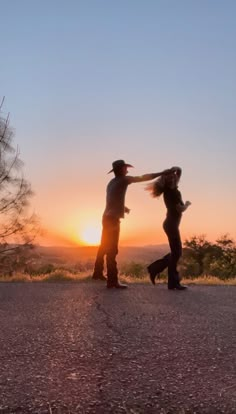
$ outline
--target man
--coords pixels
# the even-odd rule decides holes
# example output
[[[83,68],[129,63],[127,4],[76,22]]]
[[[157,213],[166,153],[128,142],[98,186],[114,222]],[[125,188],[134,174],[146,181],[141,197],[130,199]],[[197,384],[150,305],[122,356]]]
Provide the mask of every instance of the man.
[[[108,183],[106,193],[106,205],[102,220],[103,227],[102,232],[101,243],[97,255],[93,274],[92,278],[96,280],[106,280],[103,274],[104,262],[104,257],[106,254],[107,274],[107,288],[116,288],[123,289],[128,287],[125,285],[118,282],[118,272],[116,260],[116,256],[118,253],[118,248],[120,228],[120,219],[124,217],[125,213],[129,213],[129,209],[125,205],[125,195],[129,184],[152,180],[166,173],[170,173],[170,170],[166,170],[162,172],[147,174],[140,176],[127,176],[128,168],[134,167],[123,160],[117,160],[112,163],[112,169],[109,173],[114,172],[115,177]]]

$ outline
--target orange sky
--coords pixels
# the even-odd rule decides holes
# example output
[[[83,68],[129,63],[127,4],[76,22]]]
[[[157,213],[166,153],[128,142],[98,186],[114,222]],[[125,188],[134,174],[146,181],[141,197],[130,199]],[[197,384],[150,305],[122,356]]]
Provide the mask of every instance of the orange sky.
[[[178,164],[183,170],[180,187],[184,200],[190,200],[193,204],[183,215],[181,226],[182,238],[204,233],[211,241],[227,232],[236,240],[236,223],[235,216],[236,194],[235,190],[236,172],[235,164],[236,144],[235,134],[236,58],[235,49],[236,27],[235,23],[236,3],[187,1],[161,1],[135,2],[93,2],[93,8],[89,1],[59,2],[61,7],[55,7],[56,2],[16,2],[6,1],[1,4],[1,23],[0,27],[2,60],[0,75],[5,114],[10,113],[10,120],[15,132],[15,143],[25,164],[25,176],[31,183],[36,195],[31,203],[47,232],[41,242],[47,244],[81,243],[90,226],[99,227],[105,204],[105,189],[110,178],[107,174],[114,160],[123,159],[136,167],[129,172],[135,175],[156,172]],[[161,226],[165,216],[163,200],[153,200],[145,193],[143,184],[132,184],[128,190],[126,204],[132,211],[121,223],[121,245],[159,244],[167,241]]]
[[[61,180],[57,190],[54,185],[54,192],[42,188],[40,197],[36,195],[35,202],[42,214],[45,233],[40,243],[47,245],[97,244],[101,234],[101,219],[105,203],[105,188],[111,176],[99,174],[95,182],[88,180],[87,184],[81,177],[78,181],[78,192]],[[162,197],[154,200],[144,189],[145,183],[129,185],[126,196],[126,204],[132,211],[121,220],[121,227],[120,244],[132,246],[166,243],[167,241],[162,225],[166,212]],[[225,233],[230,233],[231,237],[235,237],[235,233],[231,227],[230,217],[233,213],[233,209],[229,204],[226,206],[223,199],[220,199],[209,191],[209,195],[204,188],[201,197],[191,185],[191,176],[184,180],[184,173],[179,186],[185,201],[189,199],[193,203],[183,215],[180,228],[183,240],[194,235],[205,234],[209,240],[213,240]],[[212,208],[216,201],[216,208]],[[218,213],[224,211],[225,215]]]

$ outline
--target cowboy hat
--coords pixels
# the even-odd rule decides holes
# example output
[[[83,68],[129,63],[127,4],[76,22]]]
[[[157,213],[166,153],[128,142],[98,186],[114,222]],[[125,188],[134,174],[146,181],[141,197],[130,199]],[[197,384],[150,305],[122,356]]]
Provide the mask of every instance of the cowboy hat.
[[[114,167],[107,173],[110,173],[114,171],[118,170],[123,167],[125,166],[131,168],[132,166],[132,168],[134,167],[130,164],[128,164],[123,160],[117,160],[112,163],[112,167]]]

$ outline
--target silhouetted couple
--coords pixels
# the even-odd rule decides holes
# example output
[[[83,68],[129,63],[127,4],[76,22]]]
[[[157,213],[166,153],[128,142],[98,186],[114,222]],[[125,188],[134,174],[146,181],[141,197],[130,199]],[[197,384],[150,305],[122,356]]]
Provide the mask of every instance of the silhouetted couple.
[[[128,186],[133,183],[149,181],[158,178],[154,183],[150,184],[149,189],[154,197],[158,197],[163,193],[164,199],[167,209],[167,217],[164,223],[164,229],[168,237],[171,253],[167,255],[163,258],[151,264],[148,268],[151,281],[155,285],[155,277],[168,266],[168,289],[185,289],[180,283],[179,275],[177,271],[177,264],[182,252],[181,241],[179,231],[179,226],[182,213],[190,204],[189,202],[183,203],[180,193],[178,189],[178,184],[181,173],[180,167],[173,167],[162,172],[146,174],[141,176],[128,176],[128,168],[134,167],[123,160],[115,160],[112,165],[112,169],[109,173],[113,172],[115,176],[107,185],[106,196],[106,205],[102,220],[103,226],[101,240],[96,259],[93,275],[93,280],[107,280],[107,288],[115,288],[122,289],[127,288],[127,285],[121,284],[118,280],[118,272],[116,258],[118,252],[118,248],[120,229],[120,220],[124,215],[130,211],[125,205],[125,196]],[[106,256],[107,274],[107,279],[103,275],[105,255]]]

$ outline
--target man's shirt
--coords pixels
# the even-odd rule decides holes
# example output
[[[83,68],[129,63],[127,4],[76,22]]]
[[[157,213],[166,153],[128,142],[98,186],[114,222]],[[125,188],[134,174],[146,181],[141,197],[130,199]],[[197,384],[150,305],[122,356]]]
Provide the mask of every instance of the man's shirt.
[[[128,185],[132,183],[140,182],[145,181],[153,177],[147,178],[143,176],[117,176],[112,179],[107,185],[106,198],[106,207],[104,212],[104,216],[111,216],[117,218],[124,218],[125,210],[125,197]]]

